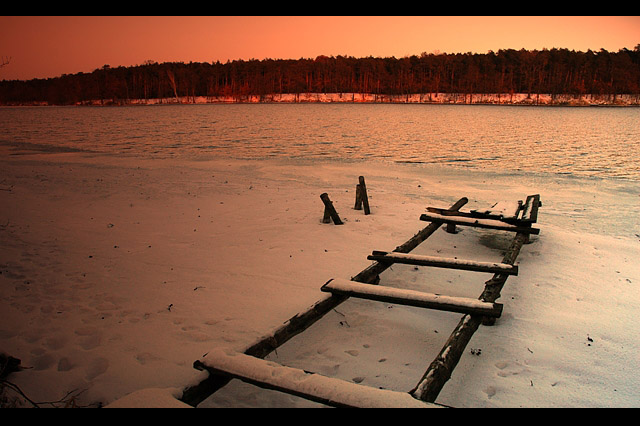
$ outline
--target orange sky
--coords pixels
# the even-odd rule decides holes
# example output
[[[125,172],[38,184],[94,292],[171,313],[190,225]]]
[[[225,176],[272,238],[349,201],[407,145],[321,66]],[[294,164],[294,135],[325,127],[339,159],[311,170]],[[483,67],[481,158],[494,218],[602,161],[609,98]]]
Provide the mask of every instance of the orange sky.
[[[466,52],[484,53],[508,48],[519,49],[565,48],[582,51],[604,49],[615,52],[622,48],[633,49],[640,41],[640,17],[475,17],[380,16],[368,17],[293,17],[223,17],[0,17],[0,58],[10,58],[10,63],[0,69],[0,79],[25,79],[55,77],[65,73],[90,72],[107,64],[113,67],[137,65],[147,61],[209,62],[218,60],[280,58],[288,59],[313,58],[319,55],[366,57],[398,57],[436,51],[449,53]]]

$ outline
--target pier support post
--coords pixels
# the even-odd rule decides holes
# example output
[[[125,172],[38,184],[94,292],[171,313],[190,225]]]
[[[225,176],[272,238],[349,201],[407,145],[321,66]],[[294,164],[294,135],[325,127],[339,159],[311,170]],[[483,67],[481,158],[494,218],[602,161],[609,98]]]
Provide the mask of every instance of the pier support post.
[[[325,223],[330,223],[331,220],[333,220],[334,224],[339,225],[343,224],[330,199],[327,193],[320,194],[320,196],[325,206],[324,214],[322,222]]]
[[[356,185],[356,197],[354,209],[357,210],[361,210],[364,206],[364,211],[365,215],[370,214],[370,210],[367,193],[365,181],[363,176],[359,176],[359,184]]]

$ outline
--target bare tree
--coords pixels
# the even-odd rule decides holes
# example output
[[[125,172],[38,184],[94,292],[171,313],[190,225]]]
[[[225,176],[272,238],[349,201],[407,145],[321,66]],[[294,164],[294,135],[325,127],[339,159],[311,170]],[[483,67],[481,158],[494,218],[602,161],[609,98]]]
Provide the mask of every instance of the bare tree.
[[[177,86],[176,85],[175,75],[172,70],[167,70],[167,74],[173,90],[176,100],[178,100]]]

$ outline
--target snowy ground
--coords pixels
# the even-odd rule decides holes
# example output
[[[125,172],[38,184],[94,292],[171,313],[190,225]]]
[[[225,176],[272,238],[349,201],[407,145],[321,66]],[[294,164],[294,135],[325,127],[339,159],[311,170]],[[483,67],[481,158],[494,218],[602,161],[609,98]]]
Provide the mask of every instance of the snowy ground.
[[[487,206],[495,201],[524,199],[528,194],[541,193],[540,234],[523,247],[517,261],[521,273],[508,279],[499,301],[505,309],[495,326],[479,328],[437,402],[458,407],[640,407],[639,339],[635,317],[640,308],[640,225],[637,220],[640,186],[636,183],[560,177],[495,174],[403,164],[215,160],[211,161],[147,160],[70,153],[17,155],[4,151],[0,159],[0,350],[18,358],[27,369],[9,377],[34,401],[55,401],[73,391],[79,405],[168,406],[184,387],[207,376],[191,366],[207,352],[220,347],[243,349],[326,295],[319,289],[329,278],[350,278],[372,263],[365,258],[374,250],[391,251],[428,224],[418,219],[427,206],[446,207],[465,195],[470,201],[463,209]],[[405,391],[414,387],[462,315],[351,299],[268,357],[279,363],[374,387]],[[382,285],[477,298],[491,274],[397,265],[382,274]],[[455,236],[440,230],[411,253],[499,262],[512,234],[462,227]],[[203,407],[314,407],[318,404],[234,381],[199,405]],[[372,215],[352,209],[359,175],[366,177]],[[321,224],[323,208],[319,195],[327,191],[345,225]]]

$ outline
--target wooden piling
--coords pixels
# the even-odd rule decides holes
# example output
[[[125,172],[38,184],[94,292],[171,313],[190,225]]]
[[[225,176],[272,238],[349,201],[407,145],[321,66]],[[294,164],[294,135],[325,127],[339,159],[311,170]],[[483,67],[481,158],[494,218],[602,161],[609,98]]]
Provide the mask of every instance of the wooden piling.
[[[357,210],[362,210],[362,204],[361,188],[360,184],[357,184],[356,187],[356,193],[354,209]]]
[[[367,192],[366,187],[365,180],[363,176],[359,176],[359,180],[360,194],[364,210],[365,215],[369,215],[370,213],[370,209],[369,205]]]
[[[333,220],[334,224],[339,225],[343,224],[330,199],[327,193],[320,194],[320,196],[325,206],[323,221],[323,223],[329,223],[331,218]]]

